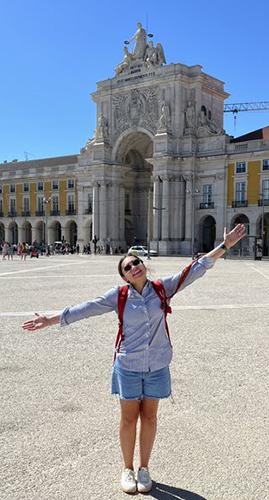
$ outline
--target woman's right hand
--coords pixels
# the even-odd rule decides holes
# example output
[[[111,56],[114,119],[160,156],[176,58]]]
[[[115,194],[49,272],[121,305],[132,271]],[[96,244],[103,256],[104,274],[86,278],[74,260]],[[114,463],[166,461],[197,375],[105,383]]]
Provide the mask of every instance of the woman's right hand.
[[[40,315],[37,313],[35,313],[36,318],[32,320],[29,320],[23,323],[22,327],[24,330],[33,331],[34,331],[48,327],[51,324],[49,318],[45,317],[47,316]]]

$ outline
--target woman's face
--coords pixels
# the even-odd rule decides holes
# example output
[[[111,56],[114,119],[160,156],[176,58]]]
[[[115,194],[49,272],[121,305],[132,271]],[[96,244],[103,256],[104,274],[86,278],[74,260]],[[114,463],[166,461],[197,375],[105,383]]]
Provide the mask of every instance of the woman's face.
[[[132,257],[131,255],[126,257],[122,263],[122,270],[124,277],[125,281],[126,281],[134,285],[137,281],[146,280],[146,275],[147,271],[145,266],[139,257],[133,256]]]

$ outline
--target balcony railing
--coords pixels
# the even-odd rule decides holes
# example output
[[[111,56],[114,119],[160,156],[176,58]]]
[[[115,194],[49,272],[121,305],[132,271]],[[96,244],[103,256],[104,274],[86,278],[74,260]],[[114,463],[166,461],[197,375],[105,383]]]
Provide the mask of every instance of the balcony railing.
[[[51,212],[50,210],[50,215],[53,216],[59,216],[60,215],[60,211],[58,210],[52,210]]]
[[[66,210],[66,215],[76,215],[76,210],[71,208]]]
[[[259,199],[258,202],[258,206],[269,206],[269,199],[266,199],[262,198],[264,199]]]
[[[17,212],[16,211],[12,211],[8,213],[8,217],[16,217],[17,216]]]
[[[248,201],[246,200],[233,200],[232,202],[232,206],[233,208],[242,207],[247,207],[248,205]]]
[[[201,203],[200,204],[200,209],[213,209],[214,207],[214,202],[210,202],[204,203],[205,202]]]
[[[21,215],[25,217],[29,217],[30,215],[30,211],[22,211],[22,214]]]
[[[41,217],[39,216],[44,216],[45,215],[45,211],[43,210],[39,210],[35,212],[35,215]]]
[[[88,207],[90,208],[85,209],[85,215],[92,214],[92,207]]]

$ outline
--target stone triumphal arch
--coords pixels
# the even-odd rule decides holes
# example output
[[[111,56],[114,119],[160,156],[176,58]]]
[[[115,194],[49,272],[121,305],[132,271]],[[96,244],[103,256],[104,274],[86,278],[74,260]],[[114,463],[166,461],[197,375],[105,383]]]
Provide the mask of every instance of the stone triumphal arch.
[[[132,51],[126,43],[122,61],[116,66],[114,78],[99,82],[92,96],[97,108],[96,130],[93,138],[88,140],[79,157],[78,174],[78,215],[78,241],[85,242],[85,231],[104,245],[108,243],[114,248],[125,248],[134,242],[144,244],[150,239],[151,248],[159,249],[160,253],[190,253],[194,243],[193,225],[197,224],[197,234],[199,229],[199,220],[194,220],[196,193],[202,188],[199,184],[202,172],[203,181],[214,185],[215,192],[219,193],[219,199],[223,199],[225,180],[223,175],[225,158],[223,154],[227,138],[223,130],[223,102],[227,95],[222,82],[202,72],[201,65],[167,64],[163,48],[160,42],[149,40],[143,26],[138,22]],[[217,230],[207,238],[210,245],[214,235],[216,241],[221,240],[224,222],[223,205],[214,210]],[[84,211],[90,198],[91,213]],[[211,163],[207,160],[210,151]],[[206,156],[206,169],[203,163]]]

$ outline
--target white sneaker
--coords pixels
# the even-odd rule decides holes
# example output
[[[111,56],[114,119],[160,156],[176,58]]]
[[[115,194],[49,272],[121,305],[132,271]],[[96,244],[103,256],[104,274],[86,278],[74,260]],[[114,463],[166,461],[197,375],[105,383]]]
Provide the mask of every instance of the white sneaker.
[[[123,470],[121,478],[121,485],[122,491],[124,491],[126,493],[134,493],[137,491],[137,487],[135,478],[134,471],[130,469],[127,468]]]
[[[143,493],[149,492],[152,488],[152,482],[148,469],[149,468],[143,467],[139,469],[137,475],[137,488],[138,492]]]

